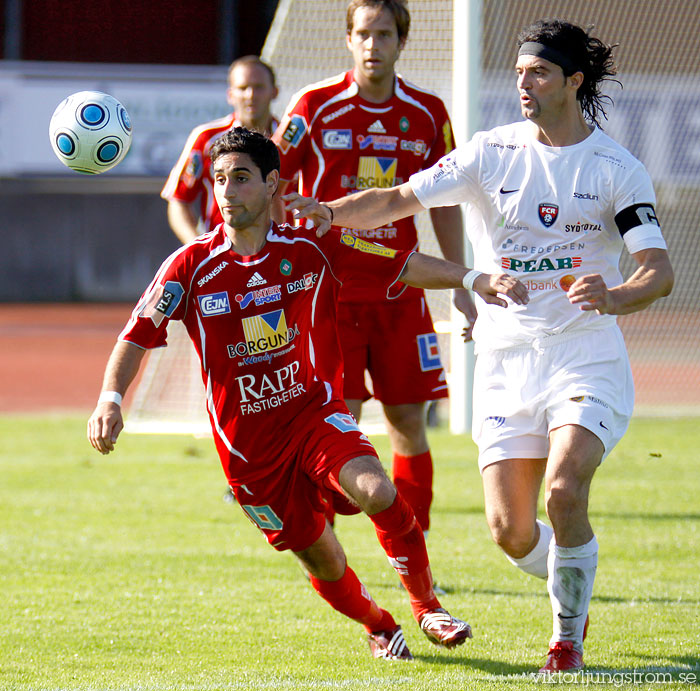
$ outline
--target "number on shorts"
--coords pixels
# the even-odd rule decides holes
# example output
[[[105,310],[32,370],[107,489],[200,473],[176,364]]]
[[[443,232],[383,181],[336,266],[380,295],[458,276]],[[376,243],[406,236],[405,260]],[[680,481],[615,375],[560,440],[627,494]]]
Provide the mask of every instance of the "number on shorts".
[[[262,506],[242,505],[243,509],[257,526],[263,530],[281,530],[283,526],[282,522],[269,505]]]

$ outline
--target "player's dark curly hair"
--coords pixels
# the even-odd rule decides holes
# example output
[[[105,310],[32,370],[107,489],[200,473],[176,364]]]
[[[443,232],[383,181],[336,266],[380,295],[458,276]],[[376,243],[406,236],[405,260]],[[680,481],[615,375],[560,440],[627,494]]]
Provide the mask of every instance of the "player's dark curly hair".
[[[527,42],[538,42],[555,49],[569,58],[574,65],[583,73],[584,79],[576,94],[584,113],[590,121],[600,127],[599,117],[608,118],[603,104],[613,104],[613,100],[610,96],[603,94],[601,88],[604,81],[614,81],[622,86],[618,79],[611,79],[617,72],[612,53],[618,44],[607,45],[584,29],[568,22],[556,19],[547,19],[538,21],[522,30],[517,37],[518,48]],[[575,72],[564,70],[565,76],[570,76]]]
[[[354,25],[354,17],[355,11],[361,7],[383,8],[388,10],[394,17],[396,24],[399,41],[402,43],[407,39],[410,27],[410,15],[407,4],[407,0],[351,0],[348,5],[346,16],[346,25],[347,33],[350,34]]]
[[[280,169],[280,159],[277,147],[271,140],[262,134],[243,127],[234,127],[216,140],[210,150],[210,157],[213,164],[220,156],[230,153],[247,153],[260,170],[264,181],[271,171]]]

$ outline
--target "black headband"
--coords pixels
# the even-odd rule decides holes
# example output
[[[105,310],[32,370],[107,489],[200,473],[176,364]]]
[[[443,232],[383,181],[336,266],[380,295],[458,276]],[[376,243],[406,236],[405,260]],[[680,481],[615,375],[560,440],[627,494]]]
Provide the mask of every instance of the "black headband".
[[[530,55],[542,58],[559,66],[563,69],[564,73],[570,75],[580,70],[573,61],[559,50],[538,42],[525,42],[520,46],[518,55]]]

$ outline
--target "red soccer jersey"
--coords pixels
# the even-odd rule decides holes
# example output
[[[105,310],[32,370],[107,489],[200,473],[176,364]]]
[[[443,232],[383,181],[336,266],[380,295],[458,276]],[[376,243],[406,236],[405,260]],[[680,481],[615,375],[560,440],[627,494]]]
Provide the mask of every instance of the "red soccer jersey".
[[[162,198],[168,201],[174,200],[187,203],[199,202],[199,214],[207,231],[214,229],[223,219],[213,193],[213,178],[209,153],[213,142],[233,127],[242,125],[232,112],[229,116],[198,126],[190,133],[179,159],[171,171],[161,194]],[[278,121],[273,118],[271,125],[273,129],[277,127]]]
[[[410,175],[430,166],[454,148],[452,128],[443,102],[434,94],[418,88],[396,76],[393,97],[381,104],[371,103],[358,96],[358,87],[351,71],[310,86],[294,96],[273,138],[280,151],[282,179],[291,180],[299,170],[301,194],[323,200],[331,200],[363,189],[391,187],[407,181]],[[406,250],[418,248],[418,236],[413,218],[407,218],[373,230],[341,229],[354,235],[389,247]],[[381,291],[367,283],[363,277],[358,276],[344,284],[340,299],[347,302],[379,301],[385,298]],[[402,297],[414,297],[420,293],[410,287]]]
[[[342,357],[336,326],[336,303],[341,284],[357,273],[386,294],[401,273],[410,253],[392,250],[334,231],[319,239],[312,230],[272,225],[263,248],[257,255],[244,257],[235,253],[222,225],[179,249],[166,260],[136,306],[119,338],[146,349],[165,345],[168,319],[183,320],[200,359],[212,429],[227,477],[239,481],[254,480],[273,469],[290,446],[305,433],[305,410],[316,409],[333,400],[342,402]]]

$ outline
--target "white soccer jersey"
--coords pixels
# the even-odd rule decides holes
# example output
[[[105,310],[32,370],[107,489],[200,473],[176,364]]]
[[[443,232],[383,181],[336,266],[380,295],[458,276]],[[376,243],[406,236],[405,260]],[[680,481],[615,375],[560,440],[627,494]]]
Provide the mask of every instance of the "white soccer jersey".
[[[479,350],[513,346],[574,329],[604,328],[615,322],[615,316],[584,312],[569,302],[566,293],[575,279],[588,274],[600,274],[610,288],[623,282],[618,265],[624,241],[631,254],[646,248],[666,248],[654,211],[655,197],[651,180],[643,165],[621,146],[597,128],[579,144],[559,148],[543,145],[534,138],[534,126],[525,121],[477,133],[472,140],[441,159],[433,167],[410,176],[411,187],[422,205],[427,208],[469,202],[467,232],[475,253],[474,268],[486,273],[507,273],[518,277],[530,291],[530,301],[526,306],[509,303],[507,310],[478,300],[479,317],[473,334]]]

